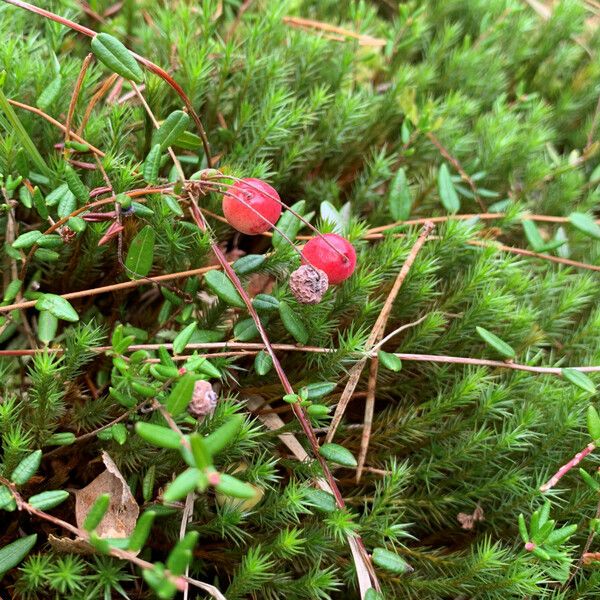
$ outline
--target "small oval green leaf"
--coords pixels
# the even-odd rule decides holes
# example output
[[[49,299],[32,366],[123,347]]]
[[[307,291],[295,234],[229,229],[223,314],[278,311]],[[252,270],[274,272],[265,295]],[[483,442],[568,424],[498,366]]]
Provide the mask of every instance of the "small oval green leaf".
[[[273,362],[269,354],[262,349],[255,357],[254,366],[256,371],[258,375],[263,376],[267,374],[271,370],[273,366]]]
[[[23,485],[36,473],[41,461],[42,454],[42,450],[37,450],[30,454],[20,461],[16,468],[14,469],[10,478],[12,482],[18,485]]]
[[[143,439],[156,446],[161,448],[176,449],[180,449],[182,445],[182,438],[178,433],[168,428],[150,423],[138,422],[135,427],[136,431]]]
[[[395,354],[389,353],[382,351],[378,351],[378,358],[381,365],[385,368],[392,371],[397,372],[401,371],[402,367],[402,361]]]
[[[514,349],[500,338],[483,327],[476,327],[476,331],[485,342],[496,350],[498,353],[507,358],[515,358],[516,355]]]
[[[135,279],[141,277],[145,277],[150,271],[152,267],[154,255],[155,235],[154,229],[150,225],[146,225],[134,238],[130,244],[125,263],[128,270],[127,276],[131,279]]]
[[[592,394],[596,392],[596,387],[593,381],[584,373],[576,369],[572,368],[562,368],[562,374],[569,382],[586,391]]]
[[[383,548],[375,548],[372,555],[373,561],[374,564],[384,569],[397,574],[401,574],[409,572],[413,570],[407,562],[395,553]]]
[[[298,343],[304,345],[308,342],[309,336],[307,329],[295,311],[285,302],[279,302],[279,311],[281,319],[286,329]]]
[[[31,505],[40,510],[48,510],[57,506],[66,500],[69,496],[69,492],[62,490],[54,490],[41,493],[30,497],[28,501]]]
[[[241,308],[245,308],[245,303],[233,284],[223,272],[217,270],[213,270],[206,273],[204,277],[205,282],[210,289],[222,300],[229,305]]]
[[[199,482],[201,473],[197,468],[188,468],[179,475],[176,478],[167,488],[163,495],[164,502],[173,502],[184,498],[187,494],[195,489]]]
[[[155,144],[151,149],[144,162],[143,173],[144,180],[150,183],[155,183],[158,179],[160,169],[162,154],[162,150],[160,144]]]
[[[573,226],[585,234],[595,239],[600,239],[600,227],[591,216],[584,213],[574,212],[569,215],[569,221]]]
[[[142,83],[144,78],[143,73],[135,58],[127,48],[116,38],[106,33],[99,33],[91,40],[91,49],[98,59],[110,69],[116,73],[127,79],[135,81],[137,83]]]
[[[357,467],[357,461],[351,452],[342,446],[334,443],[327,443],[322,445],[319,449],[320,454],[326,459],[337,464],[350,467]]]
[[[174,144],[187,128],[190,121],[189,116],[184,112],[180,110],[176,110],[169,114],[154,134],[152,142],[153,145],[158,144],[163,151]]]
[[[438,188],[441,202],[448,212],[452,214],[457,213],[460,208],[460,201],[447,166],[444,162],[441,166],[438,173]]]
[[[8,571],[18,565],[31,550],[37,541],[37,534],[33,534],[19,539],[7,545],[0,549],[0,577]]]

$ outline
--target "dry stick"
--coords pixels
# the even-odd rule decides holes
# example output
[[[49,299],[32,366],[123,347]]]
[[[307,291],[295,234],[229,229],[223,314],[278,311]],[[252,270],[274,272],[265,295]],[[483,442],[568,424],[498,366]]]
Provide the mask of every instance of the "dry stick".
[[[213,162],[210,150],[210,145],[205,131],[203,125],[190,100],[178,83],[163,69],[149,60],[131,51],[132,56],[148,69],[162,79],[177,93],[184,103],[195,124],[202,142],[207,161],[209,167],[213,167]],[[82,34],[92,38],[96,36],[97,32],[89,28],[72,21],[54,13],[21,0],[1,0],[7,3],[19,7],[59,23],[72,29]]]
[[[260,319],[248,295],[235,272],[227,261],[225,256],[216,243],[212,242],[211,247],[224,271],[236,288],[246,305],[247,309],[257,328],[265,346],[265,351],[270,355],[276,372],[286,394],[293,394],[294,391],[276,355]],[[298,403],[293,403],[292,409],[310,443],[314,455],[320,464],[325,477],[340,508],[345,508],[345,503],[343,497],[325,459],[320,454],[318,441],[310,422],[302,406]],[[360,536],[354,536],[353,541],[357,547],[364,566],[369,572],[374,587],[379,591],[380,587],[373,565]],[[190,197],[192,215],[197,225],[202,231],[206,231],[206,225],[194,197]]]
[[[113,73],[106,79],[92,97],[85,111],[79,127],[77,133],[81,136],[95,106],[114,84],[118,78],[118,74]]]
[[[520,255],[532,257],[557,263],[593,271],[600,271],[600,266],[559,257],[543,253],[539,253],[528,250],[505,245],[494,242],[489,242],[477,240],[468,240],[467,244],[480,247],[487,247],[492,246],[502,251]]]
[[[440,141],[432,132],[428,132],[427,135],[428,139],[433,143],[445,159],[446,159],[451,163],[461,176],[462,180],[468,184],[475,197],[476,202],[478,203],[482,210],[486,211],[486,206],[482,201],[477,191],[477,189],[473,181],[463,168],[458,160],[450,154],[450,152],[444,147]]]
[[[382,335],[394,302],[400,288],[418,253],[434,226],[433,223],[427,223],[416,241],[399,273],[365,345],[365,356],[352,367],[349,374],[349,379],[338,403],[325,442],[331,442],[345,412],[347,406],[354,392],[373,346],[375,345]]]
[[[74,87],[67,113],[67,117],[65,125],[65,139],[64,156],[67,160],[69,153],[67,146],[70,136],[71,124],[79,95],[83,84],[83,82],[89,66],[93,58],[93,53],[88,53],[84,60]]]
[[[283,22],[288,25],[305,29],[314,29],[337,34],[357,40],[360,46],[383,47],[387,44],[387,40],[364,34],[360,34],[331,24],[304,18],[287,16],[283,18]]]
[[[66,127],[58,121],[39,109],[17,101],[8,99],[8,102],[14,106],[31,112],[43,118],[57,128],[66,133]],[[101,157],[105,157],[105,153],[100,150],[89,143],[79,135],[71,131],[71,137],[77,141],[86,145],[94,153]]]
[[[416,257],[434,226],[432,223],[427,223],[412,249],[398,276],[375,325],[376,329],[373,350],[384,334],[386,325],[394,302],[401,287]],[[356,474],[356,482],[360,481],[368,450],[373,421],[376,389],[379,361],[376,353],[371,359],[366,402],[365,404],[364,425],[361,437],[361,443]]]
[[[597,446],[593,443],[589,443],[584,449],[579,452],[568,462],[559,469],[545,484],[540,487],[540,492],[545,493],[554,487],[562,477],[581,462],[581,460],[591,453]]]
[[[227,32],[225,36],[225,40],[228,41],[232,38],[237,28],[241,22],[243,16],[246,11],[250,8],[254,1],[255,0],[245,0],[239,9],[235,19],[233,23]]]
[[[78,537],[89,543],[90,537],[88,532],[34,507],[30,504],[23,500],[13,484],[5,478],[0,476],[0,483],[9,489],[17,505],[18,511],[24,511],[43,520],[53,524],[72,533]],[[178,585],[179,590],[187,586],[185,582],[189,583],[205,591],[218,600],[226,600],[225,596],[216,588],[209,584],[184,576],[173,576],[167,573],[167,576],[171,577]],[[140,558],[134,553],[112,547],[109,547],[109,554],[117,558],[130,562],[143,569],[154,570],[154,564]]]
[[[379,233],[395,228],[399,226],[423,224],[429,221],[435,223],[439,223],[456,220],[469,220],[473,219],[488,220],[502,219],[508,215],[505,213],[473,213],[471,214],[458,214],[432,217],[418,218],[409,220],[399,221],[389,224],[369,229],[365,235],[367,237],[372,234]],[[568,217],[533,214],[518,215],[521,220],[531,220],[539,222],[566,223],[570,222]],[[600,219],[596,219],[596,223],[600,223]]]
[[[539,367],[517,363],[486,359],[440,355],[401,353],[393,353],[396,357],[409,362],[427,362],[445,364],[459,364],[481,366],[521,371],[543,375],[554,375],[561,376],[565,367]],[[221,349],[234,348],[245,350],[249,353],[266,349],[266,345],[259,343],[231,342],[213,342],[211,343],[190,343],[185,348],[190,350],[201,349]],[[271,344],[271,348],[282,351],[318,353],[334,353],[335,349],[288,344]],[[0,356],[31,356],[42,352],[55,353],[63,353],[63,348],[46,348],[44,349],[24,349],[0,350]],[[131,351],[142,350],[156,350],[163,346],[167,349],[172,349],[173,343],[162,344],[139,344],[130,346]],[[585,373],[593,373],[600,372],[600,364],[590,366],[573,366],[568,368]],[[72,298],[75,293],[79,297],[92,294],[94,290],[87,290],[64,295],[63,298]],[[101,353],[111,350],[111,346],[100,346],[90,349],[94,352]],[[29,302],[25,305],[12,305],[12,309],[33,306],[35,302]],[[122,284],[114,284],[118,286],[135,287],[136,282],[126,282]],[[183,360],[190,357],[186,355],[174,356],[174,360]],[[183,273],[196,274],[192,271],[160,277],[168,277],[175,278],[174,275],[182,276]],[[108,286],[97,290],[107,291],[114,286]],[[221,353],[205,354],[205,356],[221,356]],[[219,264],[205,269],[220,269]],[[375,352],[367,353],[367,358],[375,356]],[[2,309],[11,307],[0,307]]]
[[[105,286],[67,293],[60,296],[65,299],[73,299],[86,297],[100,294],[113,292],[119,290],[133,288],[150,283],[156,283],[181,278],[185,278],[197,275],[201,275],[211,270],[220,269],[220,265],[213,265],[205,267],[147,278],[144,280],[136,280],[113,284]],[[27,308],[34,306],[37,301],[28,301],[0,307],[0,313],[9,312],[16,309]]]

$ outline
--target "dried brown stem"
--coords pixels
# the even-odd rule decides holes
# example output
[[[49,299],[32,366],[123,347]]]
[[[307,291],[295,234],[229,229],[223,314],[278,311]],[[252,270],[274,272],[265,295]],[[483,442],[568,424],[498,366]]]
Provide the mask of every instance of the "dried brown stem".
[[[79,127],[77,133],[81,136],[95,106],[114,84],[119,76],[115,73],[113,73],[103,82],[99,89],[95,92],[87,106]]]
[[[37,108],[14,100],[9,99],[8,102],[14,106],[31,112],[43,118],[57,128],[66,133],[66,127],[58,121]],[[105,157],[105,153],[93,146],[79,135],[71,131],[71,137],[75,140],[88,146],[90,151],[101,157]]]
[[[384,330],[395,300],[402,285],[418,253],[426,241],[434,225],[428,221],[417,239],[398,275],[366,343],[365,348],[366,355],[355,364],[350,371],[350,376],[332,419],[326,441],[331,442],[345,412],[347,406],[354,392],[373,346],[383,337]],[[372,405],[374,401],[367,398],[366,412],[372,412]],[[370,430],[368,434],[363,434],[363,440],[369,440]]]
[[[65,141],[64,156],[67,160],[69,153],[69,151],[66,145],[69,140],[71,131],[71,124],[74,114],[76,106],[86,73],[92,60],[94,55],[92,53],[88,53],[83,61],[71,98],[67,113],[67,117],[65,125]]]
[[[474,196],[476,201],[484,212],[486,208],[479,195],[476,187],[473,181],[463,168],[459,161],[446,149],[437,137],[432,132],[428,132],[426,135],[442,155],[447,160],[452,164],[455,169],[460,175],[462,179],[470,188]]]

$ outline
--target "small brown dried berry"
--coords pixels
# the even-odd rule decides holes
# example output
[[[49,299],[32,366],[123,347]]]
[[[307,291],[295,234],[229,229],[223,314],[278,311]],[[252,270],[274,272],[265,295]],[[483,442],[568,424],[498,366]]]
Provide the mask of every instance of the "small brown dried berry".
[[[189,413],[197,418],[205,416],[213,412],[216,406],[217,400],[217,395],[208,381],[200,380],[195,382],[192,398],[188,407]]]
[[[298,302],[305,304],[318,304],[327,290],[329,283],[327,273],[310,265],[302,265],[290,275],[289,283],[290,289]]]

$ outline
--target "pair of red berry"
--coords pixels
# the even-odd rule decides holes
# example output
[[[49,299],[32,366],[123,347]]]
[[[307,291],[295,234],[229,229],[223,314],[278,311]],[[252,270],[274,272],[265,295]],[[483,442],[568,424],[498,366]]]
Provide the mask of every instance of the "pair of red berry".
[[[231,226],[241,232],[250,235],[256,235],[268,231],[278,220],[283,209],[277,191],[265,182],[252,178],[246,178],[236,182],[223,197],[223,213]],[[315,237],[307,242],[302,249],[303,262],[323,271],[327,276],[330,284],[339,284],[353,273],[356,263],[356,253],[349,241],[336,234],[330,233]]]

